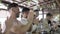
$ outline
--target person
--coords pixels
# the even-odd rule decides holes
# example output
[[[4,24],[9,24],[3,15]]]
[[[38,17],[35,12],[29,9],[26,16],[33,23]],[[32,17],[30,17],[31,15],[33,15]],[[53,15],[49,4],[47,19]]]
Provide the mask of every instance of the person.
[[[37,31],[36,33],[38,26],[39,22],[39,18],[37,18],[39,14],[37,14],[38,12],[38,10],[34,10],[34,18],[32,26],[32,31],[31,29],[32,34],[37,34]]]
[[[27,25],[28,21],[28,17],[27,19],[30,9],[25,7],[24,7],[22,11],[22,13],[21,17],[22,15],[21,19],[21,23],[25,25]],[[32,30],[31,29],[31,25],[30,28],[28,31]]]
[[[24,7],[22,11],[22,13],[21,17],[22,15],[21,19],[21,23],[25,24],[23,25],[27,25],[27,23],[29,23],[27,19],[30,9],[25,7]],[[28,34],[31,30],[32,24],[31,24],[27,32],[25,33]]]
[[[5,23],[6,23],[6,33],[4,34],[26,34],[26,32],[27,32],[29,28],[32,23],[33,19],[33,14],[34,16],[33,12],[34,14],[33,10],[30,10],[30,11],[27,18],[29,19],[27,19],[28,21],[29,22],[25,25],[16,19],[17,18],[19,17],[19,13],[20,13],[18,4],[14,3],[10,4],[10,6],[9,4],[8,9],[10,13],[10,17],[8,18],[7,19]]]
[[[43,25],[44,32],[45,30],[48,34],[50,31],[50,29],[49,25],[52,26],[52,21],[53,15],[51,13],[47,13],[46,18],[41,20],[44,20],[42,21]]]
[[[22,10],[22,18],[21,18],[21,24],[23,22],[24,25],[26,25],[29,22],[27,21],[27,17],[28,17],[29,11],[30,9],[27,8],[23,8],[23,10]],[[30,26],[29,30],[27,31],[28,33],[32,33],[31,31],[35,30],[37,26],[37,25],[34,25],[34,27],[32,26],[33,23]],[[35,19],[37,17],[35,15],[37,14],[34,12],[34,19],[33,19],[34,24],[37,24],[37,22],[38,20]],[[35,27],[35,29],[34,28]],[[36,23],[35,23],[36,22]],[[32,29],[33,29],[33,30]]]

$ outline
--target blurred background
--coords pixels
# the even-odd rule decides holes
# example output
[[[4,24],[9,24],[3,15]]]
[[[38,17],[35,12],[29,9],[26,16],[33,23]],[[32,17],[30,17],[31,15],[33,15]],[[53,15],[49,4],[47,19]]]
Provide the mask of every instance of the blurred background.
[[[48,13],[52,13],[54,18],[52,19],[55,21],[60,23],[60,0],[0,0],[0,24],[4,24],[4,23],[8,16],[9,18],[10,15],[7,9],[7,8],[9,4],[15,2],[13,3],[17,3],[20,7],[19,6],[20,12],[20,17],[16,19],[21,20],[21,15],[22,13],[21,12],[24,7],[26,7],[30,9],[37,10],[37,19],[38,17],[40,21],[43,17],[44,20],[46,17],[47,12]]]

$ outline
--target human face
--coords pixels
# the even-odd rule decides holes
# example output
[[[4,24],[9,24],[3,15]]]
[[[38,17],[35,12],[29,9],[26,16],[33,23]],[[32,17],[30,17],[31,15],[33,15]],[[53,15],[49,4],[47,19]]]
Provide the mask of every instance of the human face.
[[[47,19],[50,20],[54,17],[52,16],[47,16]]]
[[[36,12],[34,12],[34,18],[38,17],[37,16]]]
[[[23,17],[27,18],[27,17],[29,13],[30,12],[24,12],[23,15]]]
[[[20,14],[19,7],[13,7],[12,10],[17,18],[19,17],[19,12]]]

